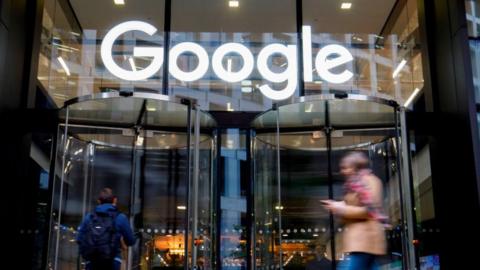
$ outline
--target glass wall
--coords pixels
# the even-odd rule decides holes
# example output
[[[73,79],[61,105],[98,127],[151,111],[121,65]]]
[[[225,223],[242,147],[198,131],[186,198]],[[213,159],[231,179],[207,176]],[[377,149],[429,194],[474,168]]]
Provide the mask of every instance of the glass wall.
[[[40,86],[48,92],[57,105],[61,107],[65,101],[75,97],[97,93],[124,90],[130,90],[162,93],[162,68],[147,80],[137,81],[127,81],[118,79],[106,70],[102,61],[100,48],[102,40],[110,29],[121,22],[139,19],[151,23],[157,30],[154,35],[150,36],[139,31],[134,31],[123,34],[115,42],[112,49],[113,61],[122,68],[133,70],[142,70],[149,65],[150,59],[146,57],[133,57],[132,53],[135,46],[164,46],[163,32],[164,16],[164,0],[146,1],[128,1],[128,5],[124,6],[115,5],[113,1],[75,0],[46,0],[43,15],[41,48],[39,58],[38,79]]]
[[[277,95],[284,92],[289,94],[278,99],[336,91],[359,93],[391,99],[407,105],[420,94],[423,88],[421,45],[418,28],[418,10],[415,0],[368,0],[354,1],[348,7],[337,1],[251,0],[177,0],[166,6],[165,0],[113,1],[47,0],[45,5],[38,78],[40,84],[52,97],[60,107],[65,100],[78,96],[101,92],[130,90],[163,93],[172,96],[194,98],[203,110],[240,111],[262,111],[271,108],[273,101],[266,93]],[[100,48],[109,30],[122,23],[133,20],[142,21],[154,27],[153,35],[140,31],[126,31],[114,40],[111,52],[112,59],[108,69]],[[326,56],[323,65],[319,53],[329,45],[341,45],[354,59],[327,68],[325,63],[335,58],[335,54]],[[127,73],[149,73],[146,77],[138,77],[134,80],[126,79],[111,69],[112,64]],[[329,79],[328,74],[339,75],[344,71],[350,74],[345,80],[337,81]],[[235,43],[236,50],[221,45]]]
[[[385,238],[386,253],[378,259],[378,263],[381,269],[413,269],[410,259],[415,256],[409,250],[412,246],[412,239],[408,236],[405,224],[413,219],[404,210],[410,206],[405,198],[404,185],[409,179],[401,176],[402,165],[399,159],[400,148],[396,108],[380,102],[350,99],[335,99],[330,95],[331,100],[321,99],[286,105],[260,115],[254,122],[256,133],[253,146],[254,164],[254,214],[255,218],[254,245],[254,261],[256,269],[337,269],[345,261],[349,245],[355,244],[368,234],[368,241],[374,241],[378,235]],[[351,220],[333,217],[319,202],[327,199],[344,200],[346,179],[340,174],[340,163],[343,157],[352,151],[362,152],[368,157],[371,171],[381,180],[382,185],[380,198],[384,213],[389,221],[379,226],[377,236],[374,229],[363,230],[359,235],[351,234],[361,226]],[[347,241],[354,238],[355,243]]]
[[[48,269],[83,269],[87,262],[78,252],[79,226],[88,214],[98,210],[98,194],[105,187],[111,188],[117,199],[116,207],[127,219],[137,239],[129,249],[123,243],[117,258],[121,259],[123,269],[177,269],[198,267],[204,269],[214,269],[214,244],[215,234],[213,174],[215,138],[210,132],[215,122],[209,116],[186,105],[153,98],[149,99],[141,96],[122,97],[117,94],[102,98],[92,99],[70,105],[61,111],[62,122],[59,127],[55,177],[50,218],[50,232],[48,256]],[[190,119],[194,128],[189,130]]]
[[[466,15],[470,44],[471,60],[472,64],[473,80],[475,91],[475,98],[477,105],[477,115],[480,115],[480,39],[480,6],[478,1],[474,0],[465,0],[466,10]]]
[[[317,54],[318,50],[327,44],[339,44],[351,51],[355,60],[348,66],[354,74],[352,79],[342,84],[331,84],[321,78],[314,71],[313,82],[305,84],[305,93],[308,95],[337,90],[354,93],[358,93],[390,99],[394,99],[403,105],[411,96],[416,97],[423,88],[422,57],[420,51],[420,45],[417,1],[405,1],[384,0],[380,1],[353,1],[351,9],[340,9],[340,2],[330,1],[317,1],[309,0],[303,1],[303,25],[311,26],[312,32],[312,59]]]
[[[224,129],[220,133],[221,146],[219,164],[220,175],[218,184],[219,194],[219,238],[220,247],[219,252],[220,269],[247,269],[249,261],[248,257],[250,240],[249,238],[251,231],[249,214],[251,210],[249,205],[250,187],[250,161],[248,145],[248,130],[234,129]]]

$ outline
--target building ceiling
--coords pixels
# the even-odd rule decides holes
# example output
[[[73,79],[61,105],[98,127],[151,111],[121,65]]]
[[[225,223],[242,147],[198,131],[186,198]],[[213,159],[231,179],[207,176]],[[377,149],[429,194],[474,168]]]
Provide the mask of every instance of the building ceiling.
[[[296,32],[295,0],[239,0],[239,8],[231,8],[228,4],[229,0],[173,0],[172,5],[172,32],[246,32],[265,33]],[[349,11],[340,9],[341,0],[303,0],[303,19],[304,23],[312,26],[314,33],[354,33],[379,34],[395,4],[396,0],[351,0],[353,5]],[[89,29],[106,30],[121,22],[129,20],[142,20],[150,22],[159,29],[163,29],[164,19],[164,0],[125,0],[125,5],[121,6],[115,5],[113,0],[69,0],[83,29]]]

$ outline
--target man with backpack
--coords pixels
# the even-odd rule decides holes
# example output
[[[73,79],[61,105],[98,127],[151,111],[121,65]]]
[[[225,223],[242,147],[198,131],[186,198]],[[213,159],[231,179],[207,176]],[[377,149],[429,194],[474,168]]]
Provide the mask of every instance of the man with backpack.
[[[136,240],[127,218],[124,214],[118,212],[116,205],[117,199],[113,194],[112,189],[108,188],[104,188],[100,193],[98,200],[99,204],[92,213],[87,214],[79,228],[77,238],[80,254],[86,262],[86,270],[119,270],[122,262],[121,255],[121,243],[122,239],[127,246],[132,246]]]

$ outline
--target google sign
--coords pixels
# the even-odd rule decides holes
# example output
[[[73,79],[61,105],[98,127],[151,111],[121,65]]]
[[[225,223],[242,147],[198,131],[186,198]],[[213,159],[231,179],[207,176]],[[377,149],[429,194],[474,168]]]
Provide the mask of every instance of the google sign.
[[[275,83],[287,82],[285,89],[276,90],[265,84],[259,87],[262,94],[273,100],[281,100],[286,99],[293,95],[297,86],[297,46],[274,43],[266,46],[257,54],[256,67],[258,71],[265,80]],[[112,28],[105,36],[101,45],[101,57],[107,70],[118,78],[131,81],[145,80],[157,73],[163,65],[164,59],[164,51],[162,47],[133,47],[133,57],[153,57],[150,65],[141,70],[127,70],[117,65],[112,56],[113,45],[116,39],[123,34],[130,31],[141,31],[151,36],[158,32],[156,28],[148,23],[140,21],[127,21]],[[254,55],[247,47],[239,43],[227,43],[218,47],[214,52],[211,59],[212,68],[218,78],[231,83],[239,82],[248,78],[255,67]],[[183,42],[172,47],[169,52],[169,72],[175,78],[181,81],[189,82],[197,80],[203,77],[209,69],[210,60],[206,50],[198,44],[191,42]],[[331,83],[340,84],[350,80],[354,74],[346,68],[339,72],[333,74],[332,70],[353,61],[353,55],[343,46],[332,44],[321,48],[315,58],[315,69],[319,76],[324,80]],[[309,26],[303,26],[303,45],[304,82],[313,82],[313,65],[311,57],[312,53],[311,30]],[[192,71],[183,71],[177,64],[178,57],[187,52],[194,54],[198,59],[198,65]],[[225,56],[232,53],[237,54],[242,58],[243,65],[239,71],[226,70],[222,63]],[[287,65],[284,71],[278,73],[271,70],[268,63],[269,57],[279,54],[287,58]]]

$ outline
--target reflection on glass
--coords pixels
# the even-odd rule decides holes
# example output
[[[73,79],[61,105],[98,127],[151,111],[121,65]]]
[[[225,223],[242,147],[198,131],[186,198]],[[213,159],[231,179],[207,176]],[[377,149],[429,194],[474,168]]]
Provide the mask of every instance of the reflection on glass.
[[[404,218],[397,155],[398,150],[394,108],[388,105],[371,101],[341,99],[335,100],[323,100],[280,106],[277,111],[270,111],[258,117],[254,122],[256,133],[254,145],[255,191],[255,256],[256,267],[260,269],[311,269],[312,266],[333,269],[345,258],[342,242],[344,226],[341,220],[332,217],[318,201],[328,199],[343,200],[344,190],[344,179],[339,172],[339,162],[347,152],[357,150],[366,153],[372,170],[383,181],[383,194],[382,203],[390,222],[386,225],[387,254],[379,259],[378,264],[387,269],[402,267],[404,262],[406,238],[402,226]],[[292,112],[296,112],[296,117],[301,119],[294,125],[288,120]],[[353,106],[357,113],[351,122],[349,106]],[[280,134],[270,131],[279,123]],[[322,108],[322,110],[305,111],[305,107]],[[276,172],[280,173],[280,188],[277,184]],[[277,152],[280,159],[279,168],[276,162]]]
[[[224,173],[221,179],[220,206],[221,211],[220,232],[220,257],[222,269],[247,269],[248,260],[247,255],[248,245],[247,247],[248,232],[250,232],[247,206],[249,182],[248,161],[246,138],[246,131],[235,129],[225,129],[221,134],[222,147],[220,153],[220,160]]]
[[[200,107],[205,110],[246,111],[261,111],[271,108],[273,102],[259,90],[262,85],[277,91],[296,84],[294,96],[340,91],[365,94],[395,100],[402,104],[414,95],[416,89],[423,90],[423,77],[421,47],[419,38],[418,9],[415,0],[402,1],[386,0],[363,0],[355,4],[353,9],[344,10],[335,2],[315,1],[311,0],[302,2],[303,29],[311,29],[311,44],[299,44],[299,35],[307,35],[297,28],[296,15],[297,1],[289,0],[267,0],[263,1],[245,0],[237,7],[228,6],[228,1],[205,0],[201,1],[179,0],[172,2],[169,40],[164,40],[164,1],[130,1],[124,6],[117,6],[108,1],[100,3],[93,1],[71,1],[71,5],[65,5],[62,1],[47,0],[44,10],[38,78],[42,86],[60,107],[64,101],[74,97],[93,93],[126,90],[158,92],[163,91],[164,69],[168,68],[167,89],[169,96],[189,97],[197,100]],[[186,51],[169,60],[169,68],[165,64],[152,76],[146,80],[130,81],[119,79],[106,70],[100,56],[100,46],[108,30],[121,23],[131,20],[141,20],[154,26],[158,30],[152,37],[139,31],[125,32],[114,44],[112,53],[115,63],[127,71],[142,70],[151,64],[152,57],[133,57],[133,47],[143,46],[164,48],[164,54],[184,42],[195,42],[208,56],[201,62],[209,67],[196,78],[191,79],[191,72],[201,68],[199,59],[195,52]],[[239,81],[227,82],[219,77],[213,68],[213,54],[221,46],[233,42],[241,44],[252,54],[254,61],[252,70]],[[353,73],[353,78],[343,83],[337,84],[329,83],[320,75],[316,62],[318,52],[326,46],[334,44],[344,46],[353,56],[353,61],[332,69],[331,73],[339,73],[346,69]],[[259,54],[265,47],[274,43],[280,46],[292,46],[296,53],[302,51],[308,55],[293,54],[288,57],[279,53],[273,53],[266,61],[268,68],[283,79],[276,79],[258,69]],[[241,54],[231,52],[225,54],[217,67],[227,72],[235,73],[246,67]],[[188,73],[183,80],[172,75],[175,66],[178,72]],[[302,64],[304,79],[294,69],[297,64]],[[299,87],[301,79],[305,81],[305,90]],[[110,15],[104,17],[99,10]]]
[[[114,26],[127,20],[144,18],[157,28],[157,32],[152,36],[138,31],[125,33],[118,38],[114,44],[112,52],[113,58],[117,65],[127,70],[141,70],[148,66],[152,60],[148,57],[133,57],[133,47],[138,46],[147,46],[164,47],[163,33],[164,1],[129,1],[127,6],[123,7],[116,6],[112,1],[72,0],[69,4],[56,0],[46,0],[43,15],[39,64],[38,79],[42,86],[49,94],[58,107],[63,106],[64,101],[80,96],[102,92],[108,92],[124,90],[131,90],[161,93],[162,85],[162,69],[155,75],[148,80],[131,82],[118,79],[105,69],[100,54],[100,48],[101,42],[106,33]]]
[[[135,97],[120,97],[80,102],[64,108],[63,123],[59,126],[56,179],[53,187],[52,228],[50,236],[49,267],[56,269],[76,269],[85,263],[78,253],[78,247],[76,242],[77,228],[83,218],[95,208],[99,191],[105,187],[111,188],[118,199],[118,209],[127,216],[139,239],[133,247],[122,251],[123,266],[127,269],[180,269],[194,261],[205,269],[213,268],[213,201],[213,181],[211,169],[214,158],[214,138],[207,133],[192,134],[190,143],[187,136],[188,106],[161,101]],[[197,111],[191,114],[198,117],[195,122],[210,127],[212,121],[208,115]],[[193,167],[199,174],[187,174]],[[200,126],[193,125],[200,132]],[[187,227],[188,220],[193,220]]]
[[[360,1],[355,3],[352,10],[341,10],[336,2],[326,2],[309,0],[303,2],[303,24],[312,26],[312,54],[313,60],[319,49],[328,44],[338,44],[346,47],[353,55],[355,60],[349,65],[349,69],[354,73],[353,79],[345,83],[339,85],[328,83],[314,72],[312,81],[305,84],[305,95],[315,95],[323,92],[342,91],[381,97],[387,99],[393,99],[404,105],[416,88],[423,89],[422,57],[420,51],[418,28],[418,10],[416,1],[411,0],[398,2],[393,0]]]

